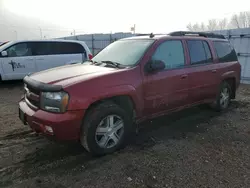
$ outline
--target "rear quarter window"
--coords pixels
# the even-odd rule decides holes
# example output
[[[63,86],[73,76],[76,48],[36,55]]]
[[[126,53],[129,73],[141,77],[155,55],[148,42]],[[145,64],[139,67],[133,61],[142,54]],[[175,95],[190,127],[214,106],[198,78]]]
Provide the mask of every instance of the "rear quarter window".
[[[86,52],[83,46],[77,43],[69,42],[57,42],[54,44],[56,51],[56,53],[63,54],[86,54]]]
[[[223,63],[224,62],[228,62],[237,61],[238,59],[235,51],[232,47],[229,42],[223,41],[213,41],[214,45],[217,56],[219,60],[219,62]]]

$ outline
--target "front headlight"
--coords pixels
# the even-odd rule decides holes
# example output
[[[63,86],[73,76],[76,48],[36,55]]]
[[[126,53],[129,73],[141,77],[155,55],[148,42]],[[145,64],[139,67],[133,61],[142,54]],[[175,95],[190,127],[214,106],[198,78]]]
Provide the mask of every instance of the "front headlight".
[[[42,92],[41,94],[41,98],[40,102],[41,106],[40,106],[42,110],[48,111],[51,112],[62,113],[66,111],[67,109],[68,104],[69,100],[69,97],[68,93],[61,91],[63,92]]]

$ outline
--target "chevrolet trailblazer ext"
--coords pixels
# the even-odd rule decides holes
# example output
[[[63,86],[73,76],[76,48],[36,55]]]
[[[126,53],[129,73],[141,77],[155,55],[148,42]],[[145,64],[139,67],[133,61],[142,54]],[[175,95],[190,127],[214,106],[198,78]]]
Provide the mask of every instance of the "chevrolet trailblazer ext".
[[[211,33],[174,32],[163,36],[139,36],[119,40],[109,45],[88,62],[83,64],[67,65],[32,74],[24,78],[25,95],[19,103],[19,117],[23,123],[28,125],[35,131],[58,140],[79,140],[84,147],[91,153],[95,155],[101,155],[113,152],[125,146],[131,135],[135,130],[135,124],[141,121],[200,104],[209,104],[219,111],[226,109],[230,103],[230,100],[235,98],[236,92],[240,82],[241,68],[234,50],[224,36]]]

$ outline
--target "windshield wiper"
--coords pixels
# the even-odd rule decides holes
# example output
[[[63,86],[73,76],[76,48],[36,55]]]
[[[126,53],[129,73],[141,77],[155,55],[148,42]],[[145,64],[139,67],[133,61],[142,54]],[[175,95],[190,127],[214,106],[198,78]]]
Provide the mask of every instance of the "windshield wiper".
[[[91,62],[93,64],[97,64],[99,62],[95,61],[94,61],[90,59],[85,61],[86,62]],[[83,61],[82,63],[84,63]]]
[[[110,61],[101,61],[102,63],[106,63],[108,65],[115,66],[113,67],[121,68],[121,64],[116,62]]]

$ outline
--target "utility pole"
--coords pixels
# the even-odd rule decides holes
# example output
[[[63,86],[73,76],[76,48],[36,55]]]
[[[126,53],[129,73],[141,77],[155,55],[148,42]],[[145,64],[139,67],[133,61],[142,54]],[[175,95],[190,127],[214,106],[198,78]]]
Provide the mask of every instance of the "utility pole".
[[[131,27],[131,32],[132,30],[134,35],[135,34],[136,24],[135,26],[135,23],[133,27]]]
[[[18,38],[17,31],[15,30],[14,29],[16,41]]]
[[[40,36],[42,40],[43,37],[42,30],[40,26],[39,28],[40,32]]]

